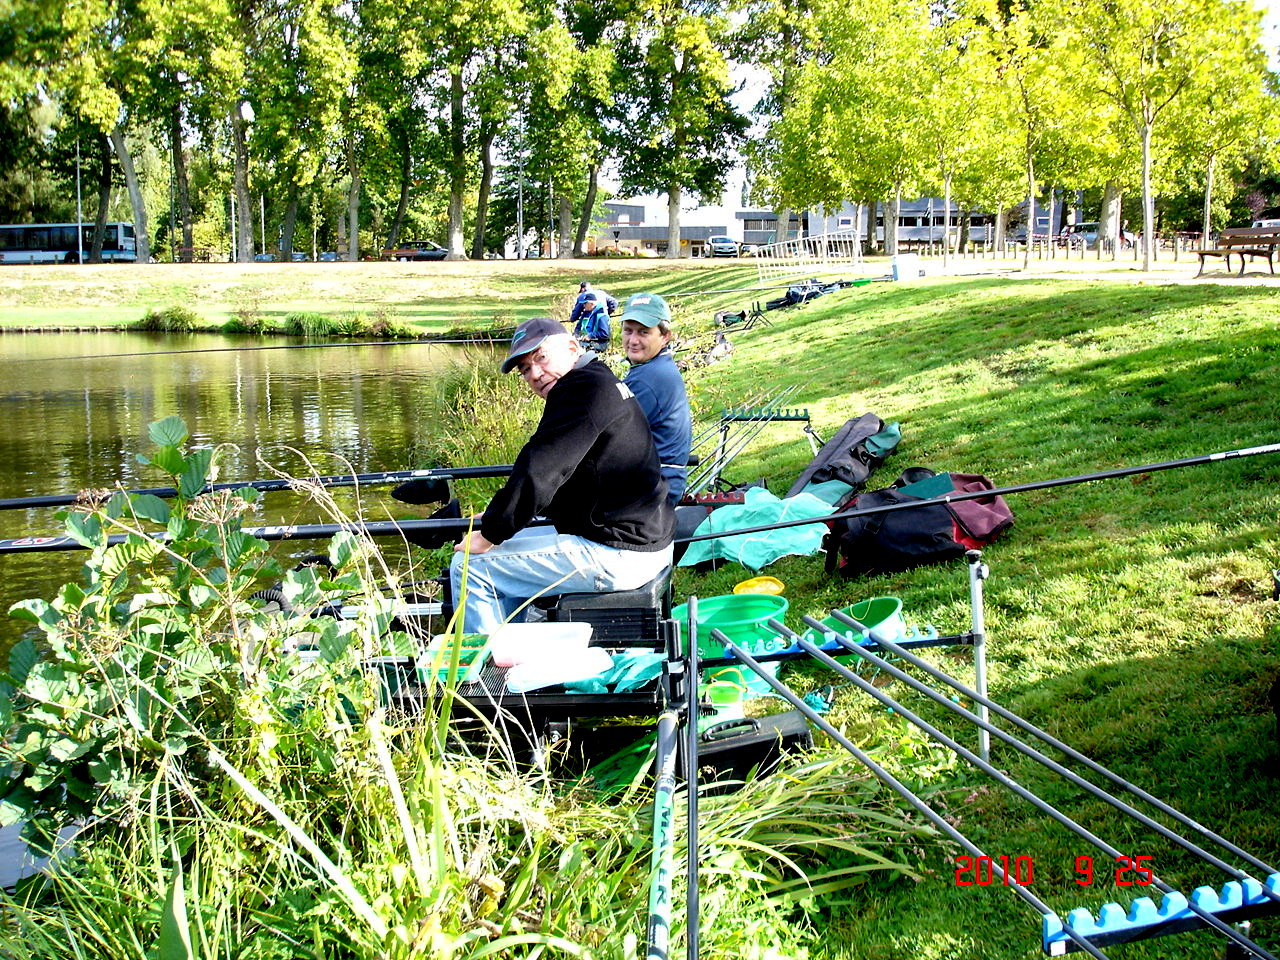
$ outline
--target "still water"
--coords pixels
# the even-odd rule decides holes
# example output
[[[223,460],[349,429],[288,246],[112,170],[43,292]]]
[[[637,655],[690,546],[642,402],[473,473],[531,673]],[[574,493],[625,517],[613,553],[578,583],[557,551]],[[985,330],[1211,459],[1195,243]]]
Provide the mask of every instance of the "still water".
[[[209,335],[89,334],[7,334],[0,336],[0,499],[73,493],[89,488],[168,486],[168,479],[137,463],[136,454],[152,452],[148,424],[171,415],[185,419],[193,445],[222,444],[220,481],[275,477],[268,465],[293,476],[378,472],[424,466],[417,456],[438,426],[433,420],[435,388],[441,373],[462,356],[459,346],[427,344],[389,344],[244,350],[244,340]],[[6,616],[11,603],[28,597],[50,597],[63,583],[77,579],[83,553],[67,552],[0,554],[0,662],[7,664],[7,650],[22,634],[22,624]],[[345,513],[379,518],[427,515],[389,499],[390,485],[365,489],[359,505],[352,490],[332,491]],[[51,508],[0,510],[0,539],[62,532]],[[252,523],[292,523],[325,521],[295,492],[264,493],[262,510]],[[0,835],[0,885],[12,883],[20,852],[9,830]],[[291,543],[277,547],[300,555],[314,551],[315,544]]]

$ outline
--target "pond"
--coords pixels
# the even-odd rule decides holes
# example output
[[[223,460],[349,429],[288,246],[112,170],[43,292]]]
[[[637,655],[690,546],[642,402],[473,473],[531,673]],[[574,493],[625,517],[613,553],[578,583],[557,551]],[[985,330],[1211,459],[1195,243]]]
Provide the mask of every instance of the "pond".
[[[441,426],[433,421],[434,394],[440,375],[462,356],[464,347],[428,343],[319,346],[273,339],[265,349],[256,341],[205,334],[76,333],[0,335],[0,371],[5,430],[0,431],[0,499],[75,493],[83,489],[166,486],[166,479],[134,459],[154,449],[147,436],[148,424],[171,415],[185,419],[194,444],[222,444],[220,482],[275,477],[269,466],[293,476],[378,472],[423,467],[427,442]],[[23,624],[6,616],[11,603],[28,597],[50,597],[64,583],[78,578],[83,552],[65,551],[0,555],[0,664],[8,664],[8,649],[22,634]],[[430,508],[408,507],[389,498],[390,485],[364,488],[360,503],[352,489],[333,489],[334,498],[347,514],[375,518],[427,516]],[[61,533],[53,508],[0,509],[0,539]],[[295,491],[267,493],[254,523],[298,523],[327,521]],[[9,831],[0,840],[0,883],[12,883],[18,850]],[[294,541],[277,547],[298,556],[314,552],[316,544]]]

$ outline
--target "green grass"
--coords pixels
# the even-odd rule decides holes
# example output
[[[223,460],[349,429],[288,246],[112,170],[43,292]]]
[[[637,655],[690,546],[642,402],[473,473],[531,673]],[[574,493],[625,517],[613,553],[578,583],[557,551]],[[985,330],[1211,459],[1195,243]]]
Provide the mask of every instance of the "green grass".
[[[1280,439],[1280,334],[1273,323],[1279,295],[1272,289],[987,279],[859,288],[774,315],[774,327],[738,334],[733,360],[710,371],[730,394],[763,383],[802,383],[796,403],[808,406],[826,436],[848,417],[870,411],[902,424],[904,443],[869,485],[882,487],[910,464],[985,474],[1003,486],[1270,443]],[[1280,671],[1271,571],[1280,557],[1280,457],[1262,456],[1011,496],[1017,525],[984,555],[993,570],[986,591],[991,690],[996,699],[1272,863],[1280,859],[1280,834],[1274,812],[1277,734],[1265,693]],[[927,857],[925,883],[890,885],[835,916],[815,956],[1018,958],[1038,955],[1038,917],[1006,891],[955,887],[947,853],[939,848]],[[973,771],[951,807],[963,830],[991,854],[1035,857],[1034,892],[1061,911],[1144,894],[1099,882],[1087,889],[1074,885],[1074,858],[1094,850]],[[968,627],[967,581],[962,564],[844,582],[828,580],[816,558],[787,558],[768,569],[786,583],[793,620],[874,595],[899,595],[910,621],[957,633]],[[1045,791],[1066,810],[1127,853],[1153,855],[1157,873],[1182,890],[1225,880],[1072,787],[1048,784]],[[809,458],[806,444],[781,424],[733,465],[734,478],[776,477],[779,493]],[[893,732],[888,717],[864,695],[846,688],[837,699],[836,721],[875,742]],[[1108,950],[1112,957],[1216,956],[1219,939],[1203,933]],[[680,573],[678,594],[718,595],[749,573],[734,566],[703,576]],[[1032,783],[1045,779],[1033,763],[998,748],[997,765]],[[833,679],[813,666],[784,671],[802,691]],[[931,657],[961,679],[973,678],[967,656],[952,651]],[[1273,943],[1280,924],[1263,919],[1254,931]]]

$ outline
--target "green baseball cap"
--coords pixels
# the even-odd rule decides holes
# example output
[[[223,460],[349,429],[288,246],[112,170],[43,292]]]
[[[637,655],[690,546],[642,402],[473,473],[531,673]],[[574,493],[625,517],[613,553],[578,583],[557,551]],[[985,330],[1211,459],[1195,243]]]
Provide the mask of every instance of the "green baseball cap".
[[[647,327],[654,327],[664,322],[670,325],[671,317],[667,303],[663,297],[655,293],[637,293],[628,298],[621,316],[622,321],[630,320]]]

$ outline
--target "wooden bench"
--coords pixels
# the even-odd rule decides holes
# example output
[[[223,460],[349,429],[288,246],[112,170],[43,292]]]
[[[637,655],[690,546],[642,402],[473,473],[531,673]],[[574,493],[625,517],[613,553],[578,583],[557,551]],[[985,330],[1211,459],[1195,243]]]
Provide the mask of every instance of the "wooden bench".
[[[1230,271],[1230,257],[1234,254],[1240,256],[1240,268],[1237,275],[1242,277],[1246,264],[1246,258],[1266,258],[1272,275],[1274,272],[1274,257],[1277,244],[1280,244],[1280,229],[1263,227],[1251,228],[1228,228],[1223,230],[1217,240],[1215,247],[1193,251],[1200,257],[1200,267],[1196,276],[1200,276],[1203,272],[1207,257],[1223,257],[1226,262],[1226,269]]]

